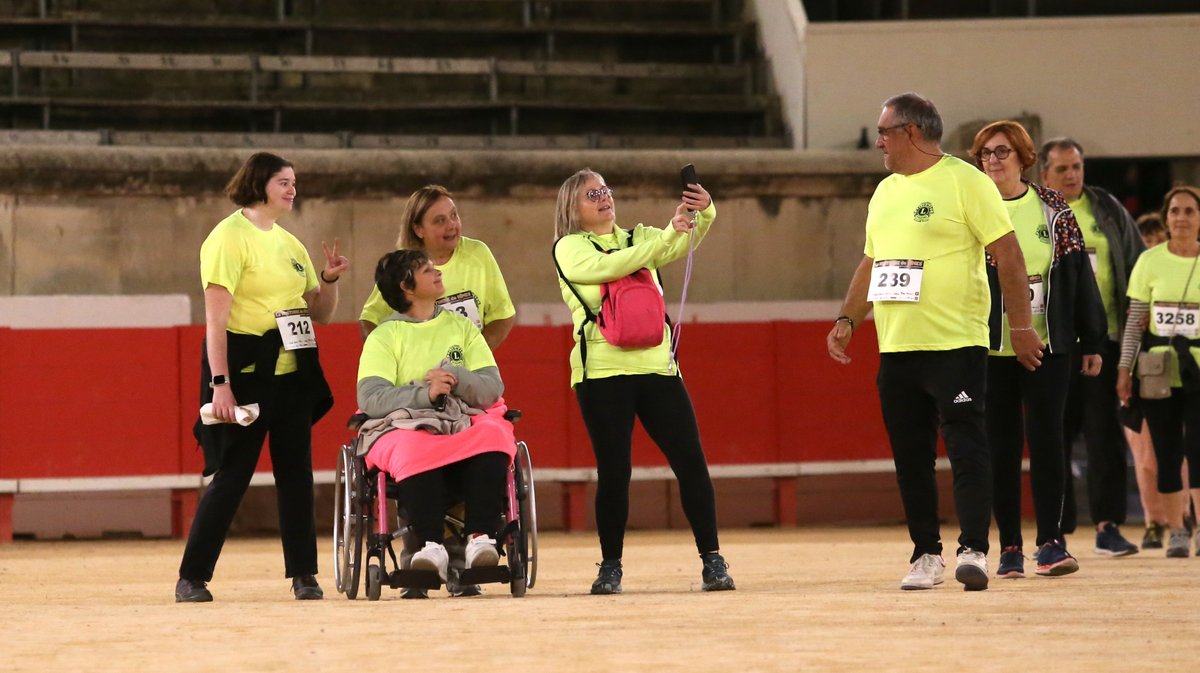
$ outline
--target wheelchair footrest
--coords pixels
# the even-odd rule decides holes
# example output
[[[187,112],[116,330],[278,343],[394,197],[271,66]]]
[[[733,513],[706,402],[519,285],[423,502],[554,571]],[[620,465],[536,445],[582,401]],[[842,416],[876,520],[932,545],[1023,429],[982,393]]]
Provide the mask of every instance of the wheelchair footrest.
[[[404,569],[391,572],[388,577],[388,583],[391,588],[415,588],[433,590],[441,589],[442,583],[437,571]]]
[[[467,585],[493,583],[501,583],[511,581],[511,574],[508,567],[501,565],[496,566],[471,568],[461,571],[459,578],[460,585]]]

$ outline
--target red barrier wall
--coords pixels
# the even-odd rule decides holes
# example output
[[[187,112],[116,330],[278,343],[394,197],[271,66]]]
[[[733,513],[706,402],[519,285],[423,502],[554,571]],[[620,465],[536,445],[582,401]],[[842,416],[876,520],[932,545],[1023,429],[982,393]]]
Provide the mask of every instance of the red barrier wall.
[[[71,477],[199,472],[203,461],[190,432],[198,405],[202,326],[143,329],[0,330],[0,474],[0,478]],[[823,342],[829,323],[770,322],[687,324],[680,353],[681,366],[698,415],[709,463],[728,464],[889,458],[873,383],[878,362],[872,324],[862,325],[850,352],[856,361],[847,368],[830,361]],[[570,328],[518,326],[497,353],[509,406],[525,411],[517,434],[531,446],[538,467],[588,467],[595,463],[569,384],[568,355],[571,345]],[[336,398],[334,409],[314,428],[314,469],[329,470],[335,467],[337,447],[351,436],[344,423],[355,410],[354,391],[360,342],[355,324],[318,327],[322,362]],[[639,429],[635,438],[635,466],[665,465],[663,458]],[[260,469],[270,469],[265,450]]]

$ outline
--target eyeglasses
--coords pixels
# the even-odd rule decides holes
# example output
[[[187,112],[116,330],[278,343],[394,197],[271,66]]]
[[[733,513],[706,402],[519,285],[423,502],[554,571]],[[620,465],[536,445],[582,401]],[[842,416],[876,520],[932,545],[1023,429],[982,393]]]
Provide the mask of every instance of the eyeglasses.
[[[993,155],[997,158],[995,159],[1002,161],[1008,158],[1014,150],[1011,148],[1002,145],[992,149],[985,148],[980,151],[978,156],[981,163],[986,161]]]
[[[615,193],[611,187],[605,186],[600,187],[600,188],[589,190],[585,193],[589,201],[597,202],[602,198],[606,196],[611,196]]]
[[[906,122],[887,127],[877,127],[877,135],[883,137],[889,132],[897,129],[902,128],[910,124],[912,122]]]

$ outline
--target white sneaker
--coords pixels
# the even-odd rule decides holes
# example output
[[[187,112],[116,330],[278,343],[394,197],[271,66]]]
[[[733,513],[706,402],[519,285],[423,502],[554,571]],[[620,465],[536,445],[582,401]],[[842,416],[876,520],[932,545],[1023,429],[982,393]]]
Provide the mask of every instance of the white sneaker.
[[[912,563],[909,573],[902,579],[901,590],[913,590],[932,589],[935,585],[943,583],[945,561],[940,555],[924,554]]]
[[[495,540],[485,535],[480,535],[470,539],[465,549],[465,567],[469,569],[475,567],[492,567],[497,565],[499,561],[499,556]]]
[[[988,583],[988,575],[986,557],[982,552],[975,551],[970,548],[964,548],[957,556],[957,565],[955,573],[956,580],[963,584],[966,591],[973,591],[986,590]]]
[[[437,572],[444,583],[447,579],[449,556],[445,546],[430,541],[425,543],[424,548],[416,552],[412,557],[410,563],[410,568],[416,570],[431,570]]]

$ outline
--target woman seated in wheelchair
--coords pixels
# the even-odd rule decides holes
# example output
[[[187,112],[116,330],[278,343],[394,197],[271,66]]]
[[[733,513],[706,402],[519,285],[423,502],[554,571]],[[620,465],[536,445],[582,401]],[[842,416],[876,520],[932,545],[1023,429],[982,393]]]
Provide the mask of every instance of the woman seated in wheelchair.
[[[399,500],[421,548],[411,557],[410,569],[436,571],[445,583],[449,558],[444,542],[444,513],[456,498],[465,499],[466,568],[498,565],[497,528],[506,505],[507,472],[516,448],[511,424],[503,418],[502,381],[490,348],[470,319],[439,307],[435,301],[444,294],[441,273],[423,250],[400,250],[386,254],[377,265],[374,279],[385,301],[394,311],[366,338],[359,366],[357,388],[358,407],[371,419],[360,428],[368,467],[384,470],[397,482]]]

